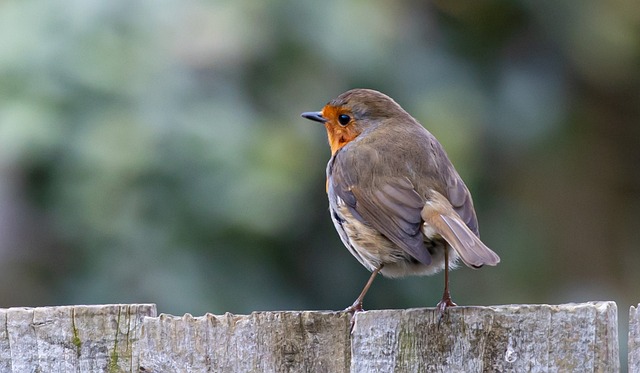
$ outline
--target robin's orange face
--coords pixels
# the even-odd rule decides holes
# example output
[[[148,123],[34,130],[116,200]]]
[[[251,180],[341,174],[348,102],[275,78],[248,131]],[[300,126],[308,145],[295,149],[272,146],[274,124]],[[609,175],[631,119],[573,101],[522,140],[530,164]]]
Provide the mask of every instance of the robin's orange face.
[[[327,121],[324,123],[327,130],[328,138],[332,156],[341,148],[354,139],[361,133],[361,128],[357,124],[350,110],[345,107],[338,107],[327,105],[322,110],[322,115]]]

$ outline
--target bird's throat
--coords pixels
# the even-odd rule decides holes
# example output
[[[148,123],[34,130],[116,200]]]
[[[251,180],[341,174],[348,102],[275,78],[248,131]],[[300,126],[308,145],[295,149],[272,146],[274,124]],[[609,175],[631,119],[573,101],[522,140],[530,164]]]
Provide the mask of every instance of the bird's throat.
[[[336,154],[338,150],[339,150],[347,144],[355,139],[358,135],[350,128],[342,128],[333,126],[329,125],[326,125],[327,129],[328,140],[330,147],[332,156]]]
[[[338,150],[348,143],[347,139],[341,134],[336,134],[329,131],[328,134],[328,139],[331,151],[332,156],[336,154]]]

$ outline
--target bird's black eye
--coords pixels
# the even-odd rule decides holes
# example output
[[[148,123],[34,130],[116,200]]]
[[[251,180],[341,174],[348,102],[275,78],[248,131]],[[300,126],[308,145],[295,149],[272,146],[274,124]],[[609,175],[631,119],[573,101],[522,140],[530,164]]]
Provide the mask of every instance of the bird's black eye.
[[[349,115],[343,114],[342,114],[338,116],[338,122],[341,124],[339,125],[345,126],[349,123],[351,119]]]

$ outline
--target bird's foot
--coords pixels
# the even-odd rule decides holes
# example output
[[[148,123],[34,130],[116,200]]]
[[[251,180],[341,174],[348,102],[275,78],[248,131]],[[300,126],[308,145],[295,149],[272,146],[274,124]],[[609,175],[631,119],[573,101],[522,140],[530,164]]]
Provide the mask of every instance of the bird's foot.
[[[362,302],[360,300],[356,300],[353,304],[345,309],[344,312],[350,313],[351,315],[350,328],[350,332],[352,332],[355,326],[356,319],[355,317],[356,313],[364,311],[362,306]]]
[[[436,307],[438,314],[438,322],[439,324],[442,320],[444,316],[445,312],[448,307],[454,307],[458,305],[451,300],[450,296],[446,295],[442,297],[442,299],[436,306]]]
[[[363,311],[362,302],[358,300],[356,300],[353,304],[345,309],[344,308],[344,312],[347,312],[352,314],[352,315],[358,312],[359,312]]]

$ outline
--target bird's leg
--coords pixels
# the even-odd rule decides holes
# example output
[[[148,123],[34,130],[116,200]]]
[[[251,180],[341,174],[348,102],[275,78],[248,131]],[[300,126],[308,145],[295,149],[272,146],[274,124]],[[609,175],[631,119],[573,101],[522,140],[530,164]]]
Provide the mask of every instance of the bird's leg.
[[[449,247],[445,246],[444,254],[445,270],[445,283],[444,290],[442,298],[436,307],[438,312],[438,320],[441,321],[444,315],[444,313],[447,307],[452,307],[457,306],[452,300],[450,295],[449,288],[449,274],[448,251]]]
[[[358,297],[351,306],[347,307],[344,311],[346,312],[353,313],[359,312],[363,310],[362,305],[364,296],[365,296],[377,275],[384,265],[382,264],[374,270],[359,296]]]

